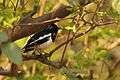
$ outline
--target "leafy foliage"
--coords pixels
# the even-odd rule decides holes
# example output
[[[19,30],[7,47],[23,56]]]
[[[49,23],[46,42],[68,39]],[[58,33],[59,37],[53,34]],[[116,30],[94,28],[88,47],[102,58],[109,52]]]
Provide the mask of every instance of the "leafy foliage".
[[[8,37],[6,33],[4,32],[0,32],[0,43],[2,43],[8,41]]]
[[[6,33],[2,32],[0,32],[0,44],[3,54],[4,54],[8,57],[10,61],[14,62],[15,64],[19,64],[23,63],[22,66],[25,72],[25,75],[18,76],[17,79],[20,80],[88,80],[90,76],[90,72],[91,66],[94,71],[94,80],[99,80],[99,79],[103,80],[102,77],[104,77],[104,71],[105,69],[106,73],[109,68],[104,68],[104,66],[108,66],[110,65],[102,64],[106,61],[111,61],[112,59],[112,55],[110,54],[108,49],[106,49],[106,45],[110,47],[110,44],[114,43],[115,39],[116,39],[120,38],[120,30],[119,23],[116,25],[102,25],[100,28],[99,26],[87,34],[79,38],[78,37],[78,42],[75,42],[75,45],[72,45],[72,42],[74,43],[75,40],[71,40],[73,41],[69,44],[66,51],[67,61],[66,65],[67,67],[68,68],[64,67],[58,70],[42,64],[39,62],[34,61],[22,62],[22,52],[20,48],[24,46],[24,45],[27,40],[27,38],[22,39],[13,43],[9,42]],[[40,8],[39,1],[41,0],[23,0],[25,4],[24,6],[20,5],[20,0],[1,0],[0,3],[0,31],[6,30],[9,27],[11,27],[18,22],[18,20],[26,15],[32,10],[37,10]],[[76,22],[72,19],[73,20],[63,20],[58,23],[57,23],[62,29],[60,33],[58,34],[58,38],[60,37],[53,46],[48,49],[48,53],[50,51],[52,47],[56,47],[58,45],[57,44],[61,43],[66,40],[66,36],[68,35],[68,30],[70,30],[72,35],[73,34],[79,26],[76,26]],[[119,7],[120,1],[118,0],[113,0],[112,5],[108,10],[97,12],[98,16],[102,17],[105,16],[109,16],[113,19],[118,20],[120,19],[120,12]],[[73,10],[71,15],[68,17],[76,17],[76,15],[78,20],[80,19],[81,14],[79,10],[81,6],[79,1],[87,1],[85,0],[68,0],[68,1],[69,5],[72,6]],[[62,1],[62,0],[47,0],[46,4],[45,5],[45,13],[47,13],[55,7],[53,6]],[[58,57],[59,58],[63,52],[64,47],[59,50],[52,56],[50,60],[54,60],[59,61]],[[85,27],[80,27],[80,29],[77,33],[83,32],[82,31],[82,29],[87,28],[87,26],[83,26]],[[8,78],[7,76],[6,80],[15,80],[15,78],[10,77]],[[79,47],[82,49],[75,51],[74,49],[79,48]],[[82,23],[82,21],[76,21],[79,23]],[[35,62],[36,66],[34,68],[34,64]],[[119,80],[120,78],[116,78],[116,80]],[[114,79],[114,75],[113,76],[111,79]],[[64,3],[67,0],[63,0]],[[4,5],[3,1],[6,1]],[[16,3],[19,2],[18,6]],[[74,48],[73,50],[71,47],[75,47]],[[84,45],[79,45],[81,43]],[[119,76],[120,75],[115,75],[115,76]],[[90,0],[88,1],[92,1],[94,0]],[[17,5],[17,7],[13,6]],[[103,76],[99,76],[102,75],[103,73]],[[95,0],[98,1],[100,0]]]
[[[8,42],[3,44],[2,43],[1,48],[3,52],[10,60],[16,64],[21,64],[22,62],[22,53],[20,48],[14,43],[12,43]]]
[[[14,43],[8,42],[8,37],[6,33],[4,32],[0,32],[0,40],[2,52],[13,62],[17,64],[21,64],[22,62],[22,54],[20,53],[22,53],[20,48]]]
[[[120,13],[120,8],[119,7],[120,5],[120,1],[118,0],[113,0],[112,5],[115,10],[119,13]]]

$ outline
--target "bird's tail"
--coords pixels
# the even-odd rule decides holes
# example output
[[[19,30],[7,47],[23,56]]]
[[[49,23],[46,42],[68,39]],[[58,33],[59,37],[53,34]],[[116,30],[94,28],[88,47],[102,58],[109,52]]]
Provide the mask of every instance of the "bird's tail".
[[[23,47],[22,49],[24,54],[25,53],[26,53],[30,51],[34,50],[34,48],[27,48]]]

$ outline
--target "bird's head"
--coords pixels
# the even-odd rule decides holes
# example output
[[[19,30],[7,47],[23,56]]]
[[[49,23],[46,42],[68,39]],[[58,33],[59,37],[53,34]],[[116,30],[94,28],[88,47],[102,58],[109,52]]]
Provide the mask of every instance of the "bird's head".
[[[47,30],[51,31],[49,32],[53,34],[51,36],[53,43],[55,41],[58,31],[60,28],[55,24],[50,24],[48,28],[50,28]]]
[[[47,27],[50,29],[48,29],[51,33],[58,32],[58,31],[60,28],[55,24],[51,24]]]

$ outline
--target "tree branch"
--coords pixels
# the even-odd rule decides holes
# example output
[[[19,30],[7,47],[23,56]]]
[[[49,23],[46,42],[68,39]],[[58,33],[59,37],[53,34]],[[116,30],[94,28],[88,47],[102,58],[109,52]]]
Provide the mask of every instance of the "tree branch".
[[[16,25],[12,27],[14,28],[9,28],[9,29],[4,32],[6,32],[8,36],[10,41],[14,41],[30,35],[43,29],[48,25],[52,23],[55,23],[57,21],[53,21],[51,22],[47,22],[42,24],[34,25]],[[52,12],[51,12],[40,17],[34,18],[33,18],[26,22],[28,23],[25,24],[32,24],[41,22],[57,18],[63,18],[69,15],[70,14],[70,10],[68,10],[69,6],[66,6],[62,4],[60,4],[58,8]]]

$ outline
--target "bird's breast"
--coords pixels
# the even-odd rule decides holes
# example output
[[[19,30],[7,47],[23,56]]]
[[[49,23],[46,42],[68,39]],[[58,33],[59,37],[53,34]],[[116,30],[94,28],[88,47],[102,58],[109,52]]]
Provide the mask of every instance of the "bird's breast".
[[[50,47],[53,42],[52,41],[51,37],[50,36],[49,40],[44,43],[40,45],[37,45],[38,48],[43,50]]]

